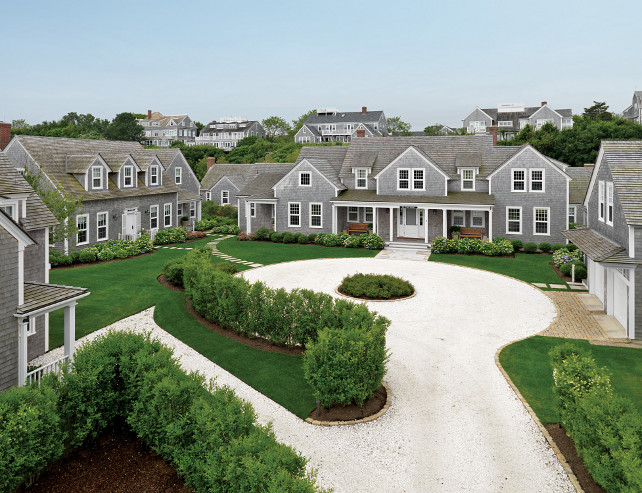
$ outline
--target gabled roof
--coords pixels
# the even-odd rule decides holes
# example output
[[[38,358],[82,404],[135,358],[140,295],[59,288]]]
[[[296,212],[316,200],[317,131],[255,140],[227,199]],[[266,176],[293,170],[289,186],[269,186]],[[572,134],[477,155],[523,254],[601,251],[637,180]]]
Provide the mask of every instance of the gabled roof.
[[[593,169],[593,167],[566,167],[566,173],[573,179],[569,184],[569,204],[582,204],[587,191]]]
[[[234,181],[231,182],[240,189],[256,174],[256,164],[214,164],[207,171],[201,183],[201,188],[209,190],[225,176],[229,177],[234,176]]]
[[[301,128],[297,133],[302,133],[303,128],[307,129],[312,135],[316,137],[320,137],[321,133],[316,129],[316,127],[310,125],[304,124]]]
[[[160,124],[157,126],[165,126],[169,125],[171,120],[173,120],[175,124],[178,124],[188,116],[187,114],[179,115],[164,115],[159,112],[153,112],[150,118],[146,118],[138,120],[140,122],[149,122],[156,121]]]
[[[12,193],[18,194],[33,193],[33,189],[24,178],[11,163],[3,152],[0,152],[0,195]]]
[[[254,165],[256,173],[251,181],[238,192],[237,196],[260,198],[274,198],[273,186],[277,183],[288,173],[295,167],[295,163],[262,163]]]
[[[21,242],[26,245],[32,245],[36,243],[26,231],[7,214],[0,208],[0,228],[3,228],[5,230],[19,242]]]
[[[371,123],[378,122],[383,115],[383,111],[367,111],[364,113],[360,111],[355,112],[338,112],[335,114],[323,114],[319,115],[315,113],[308,115],[305,121],[306,124],[314,124],[314,125],[330,123]]]
[[[199,135],[204,135],[221,134],[235,132],[244,132],[248,130],[252,127],[261,124],[257,121],[231,122],[218,122],[214,120],[203,127]],[[216,128],[217,125],[229,125],[231,124],[235,124],[238,126],[235,128]]]
[[[567,166],[565,164],[547,157],[541,153],[529,144],[526,144],[518,147],[517,146],[518,152],[516,153],[485,177],[490,180],[494,174],[495,174],[502,168],[507,165],[520,154],[524,152],[530,151],[534,153],[541,158],[543,162],[548,163],[552,169],[563,175],[566,179],[570,181],[570,177],[566,174],[563,166]]]
[[[315,169],[334,187],[336,191],[343,190],[347,188],[346,186],[342,184],[338,176],[338,167],[332,165],[329,161],[322,159],[306,158],[302,160],[298,160],[294,167],[279,180],[274,186],[276,187],[280,182],[286,178],[288,174],[295,171],[298,167],[304,163],[311,165]]]
[[[136,162],[131,154],[111,153],[101,153],[100,155],[106,163],[112,172],[118,172],[125,164],[129,160],[133,161],[134,165],[138,166]]]
[[[99,157],[95,154],[73,155],[65,155],[65,168],[68,173],[80,174],[84,174],[89,168]]]

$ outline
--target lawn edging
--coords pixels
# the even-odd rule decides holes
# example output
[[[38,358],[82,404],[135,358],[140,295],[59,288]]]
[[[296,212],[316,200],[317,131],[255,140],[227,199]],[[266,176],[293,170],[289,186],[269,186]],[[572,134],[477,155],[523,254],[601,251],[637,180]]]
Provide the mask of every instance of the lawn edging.
[[[338,286],[334,290],[336,294],[342,297],[359,302],[391,302],[404,301],[413,298],[417,295],[416,287],[413,294],[407,296],[391,299],[373,299],[359,298],[348,295],[339,291]]]

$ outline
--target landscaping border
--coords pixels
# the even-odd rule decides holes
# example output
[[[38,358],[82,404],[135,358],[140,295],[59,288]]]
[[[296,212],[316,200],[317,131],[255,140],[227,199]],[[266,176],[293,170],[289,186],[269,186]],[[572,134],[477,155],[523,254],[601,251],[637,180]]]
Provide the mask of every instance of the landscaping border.
[[[375,299],[357,298],[340,292],[337,286],[335,289],[335,293],[342,297],[350,299],[359,302],[390,302],[403,301],[412,298],[416,296],[417,292],[416,287],[415,289],[413,285],[414,293],[408,296],[395,298],[396,299]]]

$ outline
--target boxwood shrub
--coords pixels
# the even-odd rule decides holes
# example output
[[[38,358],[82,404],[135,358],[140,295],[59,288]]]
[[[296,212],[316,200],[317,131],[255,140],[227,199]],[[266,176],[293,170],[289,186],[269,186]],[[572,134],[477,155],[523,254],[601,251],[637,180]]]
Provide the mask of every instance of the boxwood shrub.
[[[182,227],[175,228],[171,228],[160,230],[155,234],[154,241],[154,245],[160,245],[176,243],[184,243],[187,238],[187,229]]]
[[[523,249],[525,253],[530,253],[528,254],[536,253],[537,249],[537,244],[533,242],[528,242],[524,244]]]
[[[57,250],[50,250],[49,255],[49,260],[52,267],[69,265],[73,263],[87,263],[110,260],[117,258],[121,259],[149,252],[153,250],[153,245],[147,234],[142,234],[140,238],[134,241],[128,240],[110,240],[103,242],[97,243],[90,247],[70,252],[68,256]]]
[[[539,250],[545,253],[549,253],[552,249],[552,245],[550,243],[546,242],[542,242],[540,243],[539,244]]]
[[[309,243],[309,239],[308,236],[304,235],[300,235],[297,240],[298,243],[301,244],[307,244]]]
[[[290,232],[284,232],[282,236],[282,242],[286,244],[293,243],[295,242],[295,235]]]
[[[518,251],[522,249],[523,247],[523,242],[520,240],[511,240],[511,243],[513,246],[514,251]]]
[[[552,252],[556,252],[556,251],[565,247],[565,245],[560,243],[556,243],[551,246],[551,250]]]
[[[254,234],[254,236],[257,241],[264,241],[269,240],[270,236],[270,231],[268,228],[262,227],[257,230]]]
[[[411,296],[416,291],[411,283],[398,277],[389,275],[366,274],[358,273],[353,275],[344,277],[338,289],[342,293],[359,298],[365,297],[371,299],[387,299]]]
[[[277,232],[273,232],[270,236],[270,240],[275,243],[279,243],[282,242],[282,234]]]

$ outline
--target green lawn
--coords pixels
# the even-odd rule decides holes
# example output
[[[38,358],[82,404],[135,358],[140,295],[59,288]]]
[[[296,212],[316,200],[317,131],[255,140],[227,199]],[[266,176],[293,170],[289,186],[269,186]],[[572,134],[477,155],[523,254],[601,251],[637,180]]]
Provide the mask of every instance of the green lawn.
[[[552,389],[553,385],[552,371],[548,354],[552,347],[570,341],[567,339],[536,336],[513,343],[502,350],[499,357],[500,362],[504,368],[543,424],[559,423],[557,407],[558,403]],[[632,400],[642,413],[642,350],[634,348],[591,345],[588,341],[574,340],[578,345],[590,350],[600,367],[607,367],[610,372],[612,385],[615,392]]]
[[[429,261],[446,263],[463,266],[481,269],[505,275],[530,283],[536,282],[541,283],[565,284],[557,274],[549,263],[552,262],[552,255],[544,254],[531,254],[517,253],[514,258],[506,258],[452,254],[433,254],[430,255]]]
[[[230,238],[220,242],[217,247],[219,251],[236,258],[257,262],[265,265],[289,261],[325,258],[336,258],[373,257],[378,254],[380,250],[370,250],[358,248],[325,247],[316,245],[285,244],[260,241],[239,241],[234,238]]]

